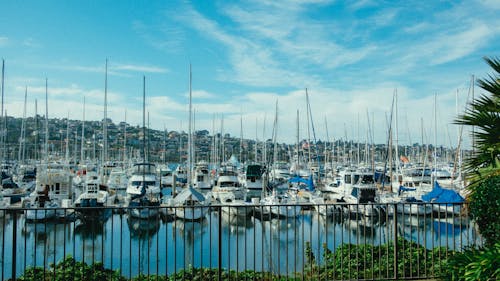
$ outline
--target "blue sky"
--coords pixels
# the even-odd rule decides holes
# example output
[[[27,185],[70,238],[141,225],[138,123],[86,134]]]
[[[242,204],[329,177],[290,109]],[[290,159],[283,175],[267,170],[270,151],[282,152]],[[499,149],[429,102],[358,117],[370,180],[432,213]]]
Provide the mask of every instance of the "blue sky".
[[[330,139],[346,138],[365,141],[368,129],[367,115],[374,119],[376,143],[386,142],[388,117],[394,92],[398,92],[398,138],[401,143],[419,142],[422,137],[420,126],[422,119],[425,127],[424,142],[434,142],[434,95],[437,95],[438,144],[457,146],[457,127],[450,124],[458,107],[461,112],[466,102],[471,76],[484,77],[491,72],[481,57],[500,55],[500,2],[492,0],[474,1],[338,1],[318,0],[274,1],[268,0],[246,1],[39,1],[8,1],[1,2],[0,33],[0,55],[5,61],[5,104],[8,115],[22,116],[24,89],[28,87],[28,117],[35,114],[35,99],[41,115],[44,111],[44,84],[47,77],[49,88],[49,116],[82,119],[84,95],[86,99],[86,119],[100,120],[103,115],[105,59],[108,58],[108,116],[116,122],[123,121],[127,111],[127,121],[134,126],[142,122],[142,75],[146,77],[147,109],[154,129],[187,130],[188,107],[189,67],[191,62],[193,75],[193,107],[196,113],[195,128],[221,131],[239,136],[242,118],[244,138],[270,138],[277,100],[278,104],[278,141],[294,142],[296,138],[298,110],[300,139],[308,138],[304,89],[308,89],[316,138],[324,140],[328,129]]]

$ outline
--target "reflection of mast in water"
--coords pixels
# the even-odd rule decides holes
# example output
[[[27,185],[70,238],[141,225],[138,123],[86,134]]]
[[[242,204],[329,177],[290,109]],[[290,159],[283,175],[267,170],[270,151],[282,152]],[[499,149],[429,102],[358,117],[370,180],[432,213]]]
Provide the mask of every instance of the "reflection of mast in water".
[[[267,220],[268,221],[262,221],[261,219],[262,235],[262,239],[263,243],[262,244],[267,247],[262,248],[263,253],[262,254],[263,257],[262,262],[262,269],[261,267],[262,272],[268,271],[270,272],[274,272],[274,268],[276,268],[277,267],[273,264],[272,251],[272,239],[270,239],[266,244],[266,236],[267,238],[266,231],[266,226],[270,227],[269,228],[269,233],[270,237],[268,238],[271,238],[272,229],[271,228],[271,221]],[[268,261],[268,263],[267,263],[269,267],[268,269],[265,268],[264,263],[264,257],[267,257]],[[265,250],[268,249],[268,253],[266,255]]]
[[[153,218],[149,219],[141,219],[128,216],[127,221],[129,227],[131,238],[133,238],[137,241],[139,254],[138,258],[139,270],[140,273],[145,273],[149,275],[150,255],[153,244],[153,239],[159,230],[160,226],[160,221],[158,217]],[[147,266],[147,272],[143,271],[145,266]]]
[[[184,263],[184,269],[187,266],[192,266],[196,267],[197,265],[194,264],[195,260],[194,257],[195,254],[194,243],[197,239],[201,240],[207,223],[207,219],[202,219],[201,221],[197,220],[193,221],[185,220],[175,220],[174,224],[176,228],[178,226],[182,241],[184,241],[183,257]],[[200,262],[199,266],[201,267],[201,255],[200,258]],[[200,248],[200,256],[201,254],[201,246]]]
[[[48,266],[48,264],[57,262],[56,257],[63,254],[56,254],[64,249],[59,245],[63,245],[63,241],[69,240],[70,235],[70,227],[65,224],[57,224],[53,222],[38,222],[34,223],[30,222],[23,222],[21,232],[26,242],[26,247],[24,250],[23,264],[31,264],[39,266]],[[30,257],[31,261],[26,259]]]
[[[92,263],[96,261],[104,261],[104,243],[105,231],[104,222],[100,220],[77,220],[74,227],[75,237],[80,236],[81,243],[74,242],[77,245],[81,244],[81,248],[83,259],[83,261],[87,261],[87,263]]]

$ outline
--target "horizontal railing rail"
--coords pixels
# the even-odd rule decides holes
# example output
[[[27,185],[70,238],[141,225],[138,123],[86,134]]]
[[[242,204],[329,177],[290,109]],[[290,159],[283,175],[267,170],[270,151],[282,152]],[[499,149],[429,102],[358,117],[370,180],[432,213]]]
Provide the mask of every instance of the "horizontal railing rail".
[[[172,280],[190,280],[195,277],[201,280],[257,280],[278,278],[294,280],[387,280],[436,278],[442,274],[442,266],[448,257],[466,247],[481,245],[482,240],[466,213],[466,206],[462,204],[409,203],[349,204],[293,204],[265,205],[248,203],[244,204],[193,206],[125,207],[94,207],[41,209],[15,208],[0,209],[0,260],[2,281],[22,277],[26,280],[68,280],[65,274],[73,274],[69,280],[78,280],[78,274],[103,274],[111,279],[115,276],[126,279],[147,276],[161,278],[168,276]],[[179,219],[188,211],[205,211],[201,219],[195,220]],[[135,218],[139,215],[146,218]]]

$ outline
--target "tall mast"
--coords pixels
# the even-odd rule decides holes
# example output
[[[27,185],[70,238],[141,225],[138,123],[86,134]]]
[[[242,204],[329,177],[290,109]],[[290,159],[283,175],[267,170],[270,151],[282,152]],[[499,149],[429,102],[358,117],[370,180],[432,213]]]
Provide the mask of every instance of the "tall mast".
[[[45,122],[45,148],[44,146],[45,160],[47,164],[48,162],[48,141],[49,137],[48,122],[48,80],[46,77],[45,90],[45,99],[46,103]]]
[[[149,129],[146,129],[147,139],[146,137],[147,143],[147,149],[146,153],[148,161],[149,163],[150,147],[150,143],[149,141],[150,137],[149,135],[150,131],[149,133],[150,123],[150,115],[148,110],[147,115],[147,128]]]
[[[85,95],[83,98],[83,114],[82,129],[81,146],[81,155],[80,157],[82,163],[85,159],[85,105],[86,101],[85,100]]]
[[[399,157],[399,148],[398,135],[399,131],[398,119],[398,98],[397,89],[395,89],[395,94],[394,92],[395,98],[395,152],[396,174],[400,173],[399,172],[399,166],[400,162]]]
[[[123,159],[124,165],[127,158],[127,146],[126,148],[127,140],[127,110],[125,110],[125,114],[124,131],[124,135],[123,150],[124,150],[123,155]]]
[[[193,170],[192,159],[192,106],[192,74],[191,63],[189,66],[189,106],[188,127],[188,168],[187,183],[188,187],[192,185],[191,184],[192,178],[191,180]]]
[[[67,118],[67,124],[66,141],[66,145],[65,150],[66,148],[65,155],[65,159],[66,163],[69,163],[69,113],[68,111]]]
[[[277,139],[278,121],[278,100],[276,100],[275,109],[275,116],[273,130],[273,163],[276,163],[277,159],[278,150],[277,149]]]
[[[300,146],[299,144],[300,140],[300,136],[299,129],[300,131],[299,122],[299,111],[297,108],[296,113],[296,127],[297,125],[296,132],[296,154],[297,152],[296,159],[296,168],[298,169],[300,161]]]
[[[243,154],[243,128],[242,119],[242,115],[240,112],[240,142],[239,157],[239,161],[242,162],[243,160],[242,156]]]
[[[306,110],[307,118],[306,116],[307,122],[307,131],[308,137],[307,141],[308,145],[308,165],[312,164],[311,163],[311,149],[310,140],[311,142],[310,133],[310,117],[309,100],[307,88],[306,89]]]
[[[434,151],[434,160],[433,162],[434,176],[433,185],[436,180],[437,172],[437,92],[434,97],[434,146],[435,144]]]
[[[143,140],[142,151],[143,161],[144,163],[148,161],[146,154],[145,148],[146,144],[146,126],[145,122],[146,118],[146,114],[145,107],[146,109],[145,100],[145,76],[143,76]]]
[[[107,135],[107,131],[108,127],[107,120],[107,75],[108,63],[108,59],[106,59],[105,66],[105,76],[104,103],[104,111],[103,132],[103,162],[104,164],[107,160],[108,154],[107,148],[108,150],[107,143],[108,140]]]
[[[38,160],[39,146],[38,139],[39,135],[38,126],[38,112],[37,99],[35,99],[35,160]]]
[[[5,156],[4,154],[5,152],[5,141],[6,133],[4,125],[4,83],[5,65],[5,61],[6,60],[2,59],[2,66],[1,87],[1,113],[0,118],[1,116],[0,123],[1,121],[0,130],[0,139],[1,143],[0,156],[0,161],[3,161]]]
[[[255,163],[258,163],[258,132],[257,134],[258,130],[258,121],[256,117],[255,130],[255,144],[254,151],[255,149],[254,155],[254,159]]]
[[[23,117],[21,127],[20,146],[19,145],[18,159],[21,163],[24,162],[25,152],[25,125],[26,113],[27,93],[27,87],[26,85],[25,92],[24,100]]]

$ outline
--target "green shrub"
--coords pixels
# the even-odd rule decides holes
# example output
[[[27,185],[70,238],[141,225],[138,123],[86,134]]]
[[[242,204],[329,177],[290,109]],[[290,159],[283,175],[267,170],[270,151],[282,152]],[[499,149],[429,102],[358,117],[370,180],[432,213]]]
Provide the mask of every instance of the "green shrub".
[[[494,245],[479,249],[475,248],[470,248],[466,249],[462,252],[458,252],[451,256],[445,265],[445,271],[443,276],[443,280],[469,281],[490,280],[500,280],[500,243],[493,244]]]
[[[356,279],[389,279],[394,277],[394,263],[397,267],[397,278],[435,276],[440,275],[446,256],[452,254],[443,247],[428,250],[419,244],[399,238],[397,242],[396,261],[394,256],[395,250],[393,241],[387,244],[376,246],[365,244],[356,245],[352,244],[344,244],[340,246],[333,252],[323,244],[323,257],[321,265],[316,263],[316,259],[312,256],[308,257],[304,272],[297,274],[307,280]],[[306,243],[306,253],[312,253],[309,243]]]
[[[469,198],[469,210],[471,218],[476,221],[480,232],[485,241],[485,245],[492,245],[500,241],[500,176],[494,176],[485,179],[479,183],[475,187]]]
[[[119,272],[104,268],[103,263],[95,263],[88,265],[85,263],[76,261],[73,257],[68,256],[56,265],[51,264],[49,269],[45,270],[39,267],[30,268],[26,269],[25,273],[16,280],[27,281],[46,281],[50,280],[57,281],[61,280],[90,281],[118,281],[127,280],[123,277],[117,273]]]

